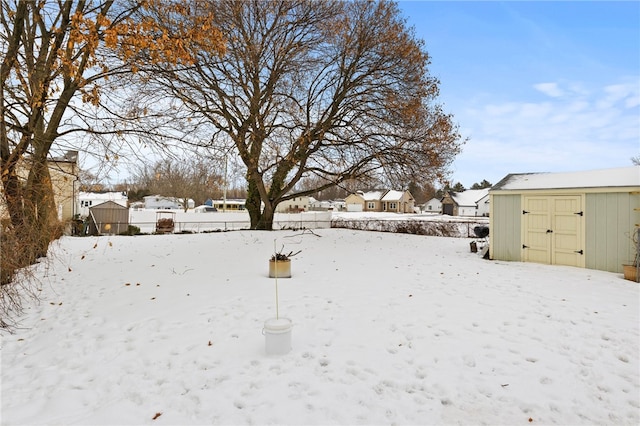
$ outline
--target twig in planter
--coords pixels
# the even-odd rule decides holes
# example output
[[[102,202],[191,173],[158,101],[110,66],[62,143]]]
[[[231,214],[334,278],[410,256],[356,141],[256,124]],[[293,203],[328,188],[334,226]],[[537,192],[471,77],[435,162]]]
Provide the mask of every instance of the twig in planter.
[[[291,251],[288,253],[284,253],[283,254],[282,249],[284,249],[284,245],[281,250],[281,251],[277,252],[272,255],[271,260],[278,261],[283,261],[288,260],[292,257],[300,253],[302,251],[300,250],[296,252]]]

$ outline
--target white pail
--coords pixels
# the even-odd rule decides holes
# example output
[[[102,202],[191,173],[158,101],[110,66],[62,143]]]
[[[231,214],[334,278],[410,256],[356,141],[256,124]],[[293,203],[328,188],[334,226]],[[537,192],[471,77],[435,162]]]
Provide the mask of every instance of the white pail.
[[[265,345],[266,353],[272,355],[280,355],[288,353],[291,349],[291,335],[292,323],[290,319],[286,318],[271,318],[265,321],[263,332],[265,336]]]

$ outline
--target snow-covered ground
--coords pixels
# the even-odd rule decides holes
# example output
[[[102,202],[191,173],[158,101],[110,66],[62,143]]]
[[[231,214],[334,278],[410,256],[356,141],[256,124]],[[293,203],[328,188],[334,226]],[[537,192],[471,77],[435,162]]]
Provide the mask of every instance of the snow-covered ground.
[[[313,231],[238,232],[124,237],[64,237],[52,246],[50,260],[34,267],[41,280],[40,304],[30,304],[15,334],[2,334],[1,424],[68,425],[309,424],[631,424],[640,424],[639,329],[639,286],[617,274],[585,269],[483,260],[469,251],[469,239],[368,232],[340,229],[321,229]],[[279,314],[293,320],[292,350],[284,355],[265,355],[264,321],[275,316],[275,280],[267,278],[267,261],[275,248],[302,252],[292,259],[293,278],[278,280]]]

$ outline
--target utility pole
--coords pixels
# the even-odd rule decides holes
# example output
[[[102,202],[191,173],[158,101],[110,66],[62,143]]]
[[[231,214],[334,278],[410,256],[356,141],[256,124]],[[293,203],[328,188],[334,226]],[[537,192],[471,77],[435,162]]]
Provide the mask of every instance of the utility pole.
[[[227,164],[228,154],[225,153],[224,160],[225,158],[224,171],[224,175],[223,196],[223,212],[226,212],[226,206],[227,200],[226,196],[227,192]]]

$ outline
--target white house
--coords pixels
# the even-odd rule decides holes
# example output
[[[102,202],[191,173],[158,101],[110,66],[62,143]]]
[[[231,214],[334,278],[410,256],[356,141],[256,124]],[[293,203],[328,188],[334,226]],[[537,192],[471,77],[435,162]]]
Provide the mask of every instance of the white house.
[[[441,213],[442,211],[442,204],[439,198],[432,198],[424,204],[422,205],[422,209],[424,212],[435,213]]]
[[[478,216],[489,216],[490,210],[490,197],[488,191],[483,197],[479,199],[476,203],[478,207]]]
[[[85,217],[89,215],[90,209],[91,207],[99,205],[108,201],[111,201],[123,207],[128,207],[128,197],[126,192],[79,192],[78,195],[79,208],[77,212],[80,216]]]
[[[310,210],[315,211],[325,211],[332,210],[334,209],[333,202],[334,201],[328,200],[318,200],[312,197],[310,197]]]
[[[175,197],[167,197],[159,195],[152,195],[144,197],[145,207],[147,209],[183,209],[183,200]],[[195,203],[192,199],[188,199],[187,204],[188,208],[195,208]]]

